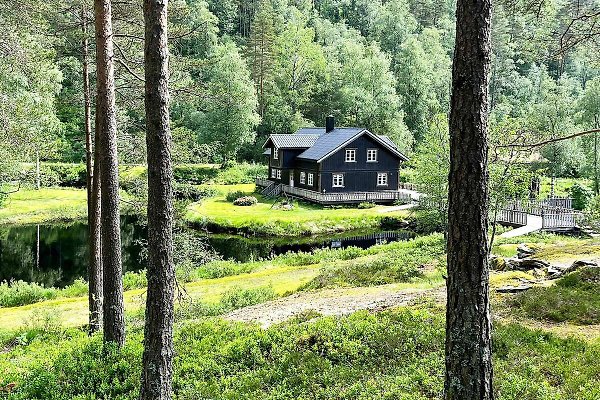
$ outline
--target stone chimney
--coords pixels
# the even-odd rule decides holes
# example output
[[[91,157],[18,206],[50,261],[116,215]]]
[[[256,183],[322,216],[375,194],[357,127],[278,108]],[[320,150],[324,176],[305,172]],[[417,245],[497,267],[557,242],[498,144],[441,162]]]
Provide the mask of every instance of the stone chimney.
[[[326,118],[326,133],[329,133],[335,129],[335,118],[331,115],[327,117]]]

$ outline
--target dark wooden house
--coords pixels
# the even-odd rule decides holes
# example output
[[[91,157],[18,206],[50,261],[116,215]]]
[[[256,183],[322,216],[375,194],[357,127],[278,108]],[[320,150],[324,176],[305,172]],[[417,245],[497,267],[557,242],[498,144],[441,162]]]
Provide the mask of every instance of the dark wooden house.
[[[269,175],[267,180],[258,180],[258,184],[264,187],[263,193],[269,195],[284,193],[320,203],[336,203],[369,201],[380,202],[391,202],[404,197],[398,190],[400,165],[407,159],[388,137],[374,134],[363,128],[336,128],[333,117],[328,117],[325,128],[303,128],[294,134],[275,134],[270,136],[264,145],[265,153],[269,158]]]

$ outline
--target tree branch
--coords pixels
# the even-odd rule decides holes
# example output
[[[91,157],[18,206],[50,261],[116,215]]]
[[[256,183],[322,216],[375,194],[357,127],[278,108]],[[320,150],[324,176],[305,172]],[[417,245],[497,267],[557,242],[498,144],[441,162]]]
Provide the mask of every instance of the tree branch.
[[[544,146],[550,144],[562,141],[571,139],[589,134],[596,133],[600,133],[600,129],[591,129],[593,130],[584,131],[576,133],[562,137],[550,139],[542,141],[535,143],[524,143],[518,144],[516,143],[496,146],[499,148],[524,148],[531,149]]]

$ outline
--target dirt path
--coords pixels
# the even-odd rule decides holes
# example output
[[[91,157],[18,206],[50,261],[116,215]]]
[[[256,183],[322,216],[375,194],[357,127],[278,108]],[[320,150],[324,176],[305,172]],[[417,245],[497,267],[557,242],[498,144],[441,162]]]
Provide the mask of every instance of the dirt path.
[[[394,307],[410,305],[425,297],[432,297],[437,301],[441,302],[445,301],[445,288],[429,289],[396,289],[392,286],[381,286],[373,288],[361,288],[331,289],[314,292],[301,292],[276,300],[236,310],[226,315],[225,319],[244,322],[252,322],[260,324],[264,328],[287,320],[301,313],[308,311],[314,311],[324,316],[341,315],[346,315],[360,310],[379,311]]]

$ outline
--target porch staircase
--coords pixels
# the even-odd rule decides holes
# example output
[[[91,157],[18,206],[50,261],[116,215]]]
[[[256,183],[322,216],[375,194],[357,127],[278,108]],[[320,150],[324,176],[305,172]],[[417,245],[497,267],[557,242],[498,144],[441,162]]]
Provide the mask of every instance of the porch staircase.
[[[271,182],[268,186],[265,187],[261,192],[262,195],[269,198],[275,197],[281,194],[282,192],[282,184],[279,184],[275,182]]]

